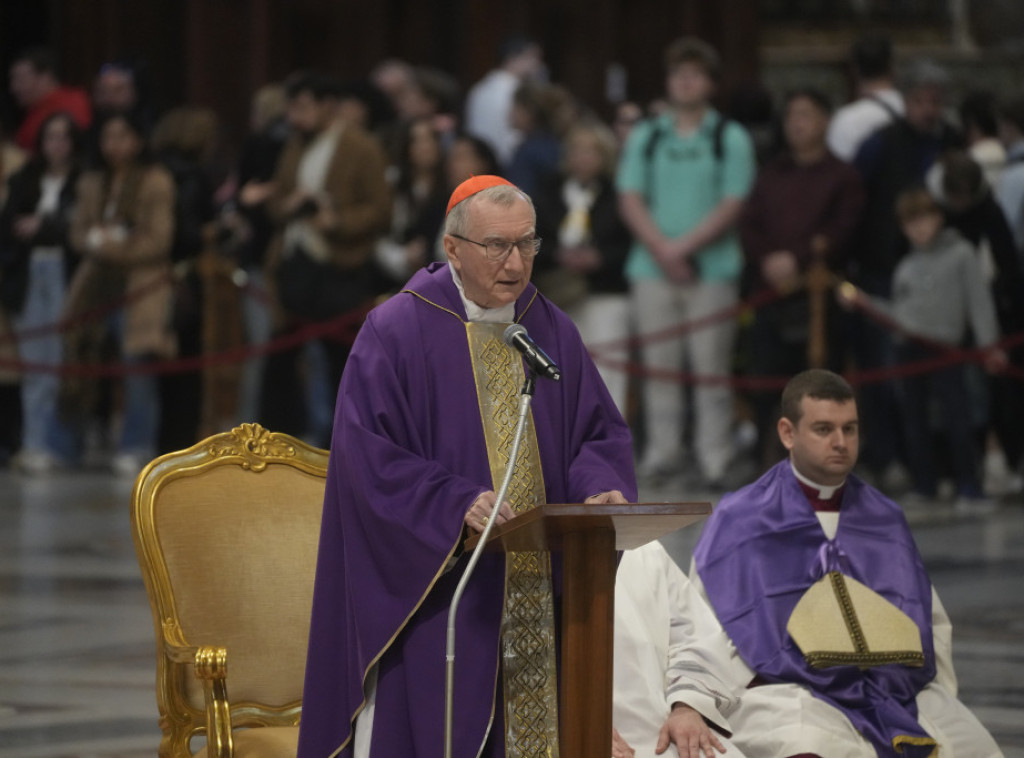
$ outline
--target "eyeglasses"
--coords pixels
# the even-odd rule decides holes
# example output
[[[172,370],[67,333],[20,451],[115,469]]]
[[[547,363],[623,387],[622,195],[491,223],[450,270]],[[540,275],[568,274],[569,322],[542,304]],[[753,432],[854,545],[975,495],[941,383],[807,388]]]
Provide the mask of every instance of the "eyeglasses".
[[[527,237],[517,240],[492,239],[482,243],[456,234],[449,235],[484,248],[487,259],[497,262],[505,260],[511,253],[513,246],[518,248],[520,256],[525,260],[529,260],[536,256],[540,250],[542,239],[535,237]]]

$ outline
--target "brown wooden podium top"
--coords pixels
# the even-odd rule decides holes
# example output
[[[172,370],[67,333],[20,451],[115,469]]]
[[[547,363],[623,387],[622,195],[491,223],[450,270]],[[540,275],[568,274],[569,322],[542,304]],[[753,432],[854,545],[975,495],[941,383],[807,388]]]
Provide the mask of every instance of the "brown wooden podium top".
[[[601,504],[546,504],[530,510],[503,524],[495,526],[489,536],[487,551],[557,551],[561,549],[562,535],[595,530],[613,530],[615,534],[615,550],[634,549],[702,519],[711,514],[711,504],[704,502],[692,503],[644,503],[615,505]],[[466,539],[465,549],[470,550],[476,546],[479,535],[473,535]]]

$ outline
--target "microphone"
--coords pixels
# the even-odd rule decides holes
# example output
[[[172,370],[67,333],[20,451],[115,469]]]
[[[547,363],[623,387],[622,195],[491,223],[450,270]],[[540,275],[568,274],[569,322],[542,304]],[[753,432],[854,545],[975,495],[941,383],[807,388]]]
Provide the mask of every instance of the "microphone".
[[[561,371],[555,362],[532,340],[523,326],[518,324],[511,324],[505,331],[503,335],[503,341],[509,346],[514,348],[520,352],[530,368],[539,376],[556,381],[560,381]]]

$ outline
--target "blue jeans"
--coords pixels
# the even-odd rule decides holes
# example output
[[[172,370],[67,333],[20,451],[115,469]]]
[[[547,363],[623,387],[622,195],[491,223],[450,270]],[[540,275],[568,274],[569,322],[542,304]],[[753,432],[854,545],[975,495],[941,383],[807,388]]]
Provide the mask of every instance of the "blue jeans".
[[[123,424],[118,449],[118,453],[129,453],[147,460],[156,455],[159,415],[159,405],[158,376],[150,374],[127,374],[124,379]],[[146,363],[149,359],[135,356],[123,358],[127,365],[138,365]]]
[[[250,356],[244,363],[241,384],[239,391],[238,416],[239,423],[259,421],[263,374],[265,370],[266,358],[262,356]],[[247,345],[257,345],[269,341],[273,332],[273,318],[269,305],[255,295],[250,293],[243,300]],[[262,290],[266,287],[266,279],[260,267],[251,267],[246,269],[252,284]]]
[[[155,456],[157,448],[157,437],[159,429],[160,403],[158,376],[154,374],[136,373],[126,373],[122,382],[123,389],[122,426],[117,452],[131,454],[147,460]],[[123,335],[124,317],[123,312],[119,312],[110,318],[111,327],[119,342]],[[151,361],[150,357],[138,355],[130,356],[122,354],[122,360],[128,366],[139,366]]]
[[[73,456],[75,447],[72,432],[58,419],[57,402],[60,385],[60,375],[55,371],[26,371],[21,383],[23,418],[22,450],[35,453],[45,453],[66,459]],[[30,330],[53,324],[61,318],[66,294],[65,266],[62,251],[34,251],[29,264],[28,285],[25,304],[18,320],[18,331]],[[57,367],[63,362],[63,341],[60,332],[53,330],[35,336],[31,335],[18,343],[19,356],[23,362]]]

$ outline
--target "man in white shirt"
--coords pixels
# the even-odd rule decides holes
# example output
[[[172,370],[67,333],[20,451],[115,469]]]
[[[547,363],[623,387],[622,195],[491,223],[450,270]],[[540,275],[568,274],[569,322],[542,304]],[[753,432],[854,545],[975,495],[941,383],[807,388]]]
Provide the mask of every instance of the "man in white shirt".
[[[858,99],[837,110],[832,119],[827,136],[828,147],[833,154],[848,162],[852,161],[863,141],[873,133],[902,115],[904,111],[903,97],[894,85],[891,42],[885,36],[867,36],[856,42],[851,49],[850,60],[858,85]]]
[[[522,137],[521,133],[512,127],[509,119],[514,93],[523,81],[541,76],[544,67],[542,50],[537,42],[527,36],[512,36],[502,44],[500,64],[472,87],[468,94],[465,112],[465,127],[467,132],[488,142],[495,151],[501,165],[507,165]]]

